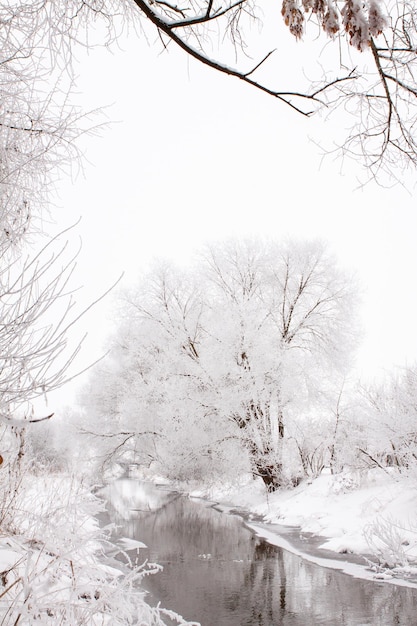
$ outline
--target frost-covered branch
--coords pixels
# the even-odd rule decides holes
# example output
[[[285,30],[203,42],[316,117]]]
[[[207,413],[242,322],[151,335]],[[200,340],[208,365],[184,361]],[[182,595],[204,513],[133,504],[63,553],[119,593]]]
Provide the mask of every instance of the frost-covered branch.
[[[342,77],[332,80],[309,93],[293,91],[276,90],[264,83],[253,79],[252,75],[266,62],[273,52],[269,52],[249,70],[240,70],[229,66],[213,59],[202,50],[191,45],[186,38],[179,36],[175,30],[206,23],[214,19],[218,19],[229,13],[233,13],[236,9],[240,10],[247,0],[243,0],[213,14],[208,12],[196,18],[173,21],[166,20],[153,8],[160,3],[149,3],[145,0],[133,0],[144,14],[157,28],[159,32],[164,34],[189,55],[204,64],[219,72],[234,77],[255,88],[279,100],[305,116],[310,116],[316,109],[306,108],[294,103],[298,101],[307,101],[320,106],[324,104],[323,100],[319,98],[326,90],[334,87],[342,82],[353,80],[354,76],[350,73]]]

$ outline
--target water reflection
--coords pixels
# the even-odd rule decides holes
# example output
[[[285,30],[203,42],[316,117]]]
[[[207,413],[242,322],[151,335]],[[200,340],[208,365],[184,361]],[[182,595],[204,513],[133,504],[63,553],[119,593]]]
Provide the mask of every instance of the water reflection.
[[[147,588],[157,602],[180,613],[187,619],[201,622],[202,626],[406,626],[417,623],[416,610],[417,590],[360,580],[335,571],[318,567],[255,536],[244,526],[240,518],[223,514],[205,505],[153,487],[128,480],[120,480],[111,487],[109,498],[112,504],[110,515],[120,526],[120,536],[138,539],[148,546],[139,556],[164,565],[163,573],[146,578]]]

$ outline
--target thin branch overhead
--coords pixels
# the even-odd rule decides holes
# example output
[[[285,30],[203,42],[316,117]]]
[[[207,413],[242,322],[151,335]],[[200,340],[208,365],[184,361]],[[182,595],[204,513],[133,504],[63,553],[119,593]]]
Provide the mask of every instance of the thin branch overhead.
[[[189,55],[204,64],[221,73],[234,77],[263,92],[283,102],[302,115],[310,116],[317,108],[306,108],[293,101],[308,101],[317,105],[323,105],[324,101],[317,96],[340,82],[351,80],[355,77],[350,73],[342,77],[333,80],[310,93],[306,93],[295,91],[276,90],[251,77],[269,58],[275,51],[270,51],[250,69],[246,71],[234,68],[213,59],[202,50],[193,46],[187,41],[187,37],[180,36],[176,31],[182,28],[204,24],[239,10],[248,0],[242,0],[221,10],[212,12],[212,2],[208,3],[206,11],[197,17],[173,21],[164,18],[158,10],[160,3],[156,2],[149,3],[145,0],[133,0],[144,15],[155,25],[159,32],[165,35]]]
[[[58,0],[46,3],[40,0],[31,0],[26,3],[0,2],[2,53],[0,64],[4,84],[9,85],[4,107],[0,112],[0,130],[7,140],[4,145],[11,153],[2,155],[1,163],[14,162],[17,168],[0,173],[0,183],[7,178],[7,192],[18,187],[9,184],[16,170],[29,181],[33,161],[24,162],[28,152],[38,158],[37,147],[65,159],[65,148],[72,146],[71,123],[75,115],[66,117],[67,98],[61,118],[48,121],[46,113],[54,103],[46,94],[43,108],[37,83],[57,74],[57,92],[61,92],[60,81],[63,74],[71,74],[71,63],[75,46],[117,43],[123,28],[132,26],[142,33],[146,21],[154,27],[165,51],[171,42],[190,57],[221,74],[229,76],[285,105],[305,117],[321,111],[337,115],[336,149],[362,162],[372,178],[387,172],[393,176],[396,169],[417,165],[416,118],[417,7],[411,0],[296,0],[283,0],[261,3],[257,0],[106,0]],[[19,134],[26,151],[13,153],[13,137]],[[260,25],[260,14],[267,29],[255,33],[254,24]],[[291,37],[298,41],[296,53]],[[92,26],[99,21],[104,28],[96,28]]]
[[[412,2],[396,2],[383,7],[380,0],[345,0],[341,2],[316,0],[283,0],[281,13],[289,32],[297,39],[301,39],[314,21],[324,35],[337,40],[334,57],[338,57],[341,44],[345,41],[346,47],[360,52],[359,62],[355,52],[351,68],[344,58],[337,75],[327,74],[325,66],[323,79],[320,84],[311,83],[307,90],[298,90],[275,88],[270,81],[280,80],[275,71],[269,74],[263,71],[277,51],[270,49],[248,69],[237,60],[233,67],[225,61],[221,51],[214,59],[201,43],[210,39],[210,25],[215,22],[223,40],[228,36],[229,41],[250,57],[244,39],[243,16],[255,18],[256,5],[248,0],[240,0],[221,5],[212,0],[195,1],[189,0],[179,7],[157,0],[132,0],[142,15],[156,27],[165,48],[169,40],[197,61],[221,73],[231,76],[287,105],[307,118],[324,107],[329,112],[336,109],[348,111],[353,121],[350,132],[340,146],[343,153],[361,159],[372,175],[377,177],[381,171],[392,173],[396,166],[417,165],[417,147],[414,138],[415,126],[417,85],[414,77],[417,43],[416,38],[417,10]],[[301,57],[305,52],[300,50]]]

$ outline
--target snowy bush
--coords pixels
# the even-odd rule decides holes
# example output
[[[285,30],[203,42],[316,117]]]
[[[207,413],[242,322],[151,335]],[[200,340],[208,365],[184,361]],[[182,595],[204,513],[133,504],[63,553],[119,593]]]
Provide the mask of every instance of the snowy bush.
[[[302,419],[299,418],[291,423],[287,429],[290,434],[285,448],[286,466],[291,467],[293,475],[302,475],[313,478],[319,476],[329,458],[328,444],[326,434],[328,430],[327,425],[314,420]]]
[[[355,472],[347,470],[341,473],[334,476],[332,487],[332,491],[337,494],[344,493],[355,490],[359,488],[361,484],[361,476],[359,472]]]
[[[372,554],[378,558],[378,565],[383,568],[389,568],[406,567],[417,564],[417,524],[412,524],[404,525],[392,518],[388,518],[378,517],[374,522],[365,528],[364,534],[369,547]]]
[[[32,475],[25,469],[16,498],[9,504],[8,519],[14,523],[0,526],[0,613],[2,626],[28,626],[34,624],[49,626],[108,626],[128,625],[163,626],[165,616],[179,624],[187,623],[173,613],[148,606],[139,585],[143,577],[158,572],[161,568],[156,564],[144,563],[121,570],[118,563],[116,568],[107,553],[114,550],[109,538],[110,529],[100,529],[96,517],[103,508],[103,504],[82,481],[59,474]]]

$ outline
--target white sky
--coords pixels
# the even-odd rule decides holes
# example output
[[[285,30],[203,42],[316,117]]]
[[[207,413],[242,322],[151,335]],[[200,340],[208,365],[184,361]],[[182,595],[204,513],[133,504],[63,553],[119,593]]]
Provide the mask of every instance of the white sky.
[[[416,243],[417,209],[410,180],[411,194],[399,186],[387,190],[372,183],[358,190],[359,166],[328,158],[323,161],[321,151],[308,137],[331,144],[335,126],[317,118],[305,119],[273,99],[234,80],[200,66],[173,49],[160,55],[161,46],[132,35],[124,50],[95,51],[82,60],[77,88],[80,100],[91,108],[113,103],[106,116],[113,123],[98,136],[85,139],[86,162],[84,175],[72,182],[63,180],[54,216],[59,227],[82,218],[78,231],[84,240],[75,282],[85,286],[81,301],[93,300],[125,270],[125,282],[133,281],[152,257],[162,255],[185,263],[204,242],[232,236],[303,237],[324,237],[342,265],[357,272],[364,289],[362,310],[364,338],[358,361],[359,370],[368,376],[417,358]],[[90,334],[81,364],[95,357],[103,348],[112,316],[110,299],[83,320]]]

